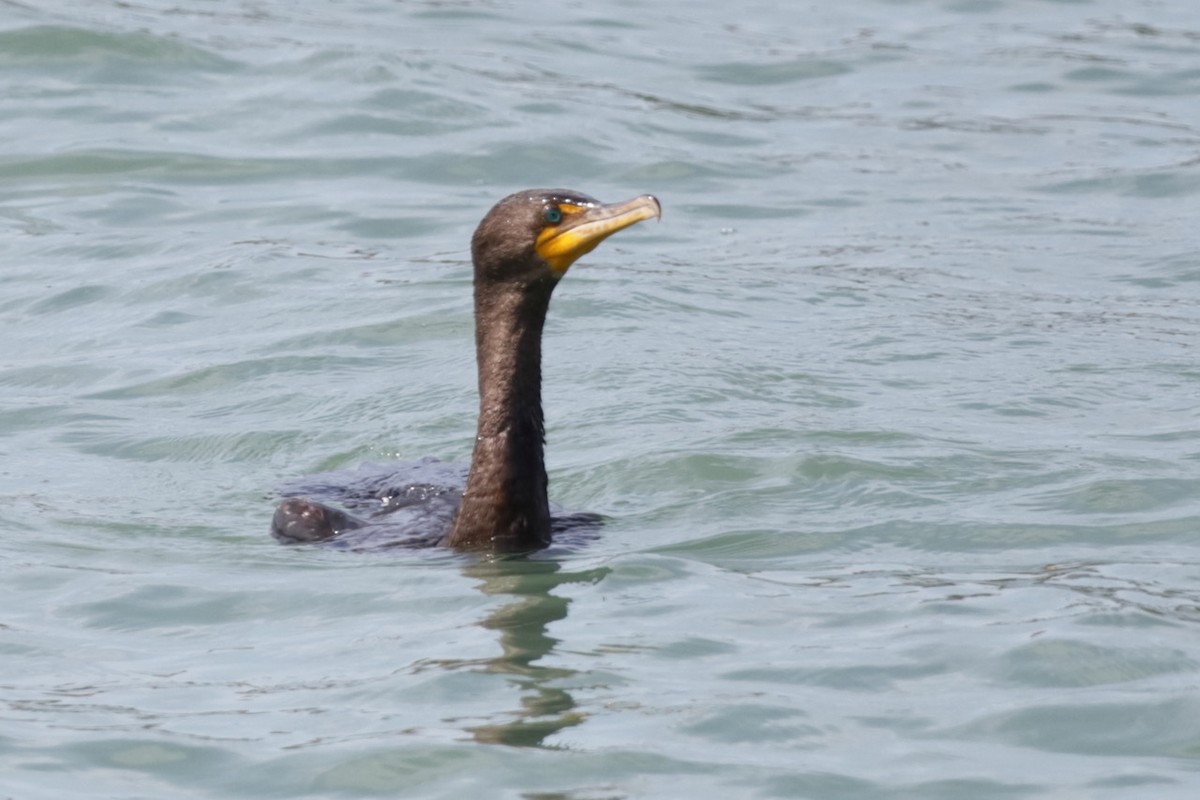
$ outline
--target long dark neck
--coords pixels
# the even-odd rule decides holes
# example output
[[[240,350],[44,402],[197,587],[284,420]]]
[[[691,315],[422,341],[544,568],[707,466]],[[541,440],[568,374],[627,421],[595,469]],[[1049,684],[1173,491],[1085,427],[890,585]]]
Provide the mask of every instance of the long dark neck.
[[[471,467],[462,502],[447,541],[450,546],[504,552],[530,550],[546,546],[551,536],[544,454],[544,427],[541,400],[541,336],[553,283],[548,280],[534,286],[495,284],[475,288],[476,338],[480,403],[478,426]]]

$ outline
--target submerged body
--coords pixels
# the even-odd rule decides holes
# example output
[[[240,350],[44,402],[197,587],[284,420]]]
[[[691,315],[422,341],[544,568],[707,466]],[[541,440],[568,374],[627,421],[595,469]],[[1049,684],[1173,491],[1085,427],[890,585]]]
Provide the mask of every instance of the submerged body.
[[[277,509],[271,530],[278,540],[292,542],[352,541],[373,528],[372,538],[389,537],[397,544],[432,545],[497,552],[520,552],[546,547],[556,529],[594,517],[562,517],[557,527],[548,500],[544,455],[544,427],[541,400],[541,345],[543,324],[553,290],[572,263],[614,232],[662,213],[658,201],[648,194],[623,203],[605,205],[581,193],[564,190],[528,190],[503,199],[483,218],[472,239],[477,360],[480,407],[472,461],[463,484],[445,472],[432,482],[401,469],[380,473],[380,483],[331,491],[313,491],[306,483],[282,493],[302,495],[285,500]],[[346,511],[326,504],[331,500],[345,506]],[[333,481],[320,484],[332,490]]]
[[[290,544],[318,543],[332,548],[359,551],[429,548],[443,545],[459,508],[470,465],[426,459],[420,461],[367,463],[356,468],[312,475],[279,487],[286,499],[278,505],[271,531],[279,541]],[[591,513],[565,513],[550,504],[551,541],[577,545],[596,534],[603,518]]]

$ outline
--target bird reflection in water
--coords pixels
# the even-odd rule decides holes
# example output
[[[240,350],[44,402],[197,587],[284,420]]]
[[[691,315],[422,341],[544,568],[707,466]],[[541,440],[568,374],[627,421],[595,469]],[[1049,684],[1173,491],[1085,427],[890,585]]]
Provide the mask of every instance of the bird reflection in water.
[[[547,738],[564,729],[580,724],[586,717],[577,707],[572,694],[557,685],[574,677],[578,672],[569,668],[540,666],[537,662],[552,653],[558,640],[548,634],[549,624],[566,618],[571,600],[553,593],[561,585],[573,583],[597,583],[611,572],[605,567],[575,572],[563,572],[560,564],[551,560],[498,559],[477,562],[466,568],[464,574],[480,581],[479,588],[487,595],[512,596],[512,601],[494,611],[480,623],[486,629],[499,631],[501,655],[476,664],[485,672],[511,676],[511,681],[522,693],[520,709],[509,713],[506,721],[473,726],[466,729],[477,742],[526,747],[543,747]]]

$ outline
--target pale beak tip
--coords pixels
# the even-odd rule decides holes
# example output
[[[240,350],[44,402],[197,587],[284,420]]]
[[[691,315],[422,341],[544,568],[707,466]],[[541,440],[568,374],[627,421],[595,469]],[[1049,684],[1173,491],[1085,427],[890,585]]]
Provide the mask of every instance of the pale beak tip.
[[[654,217],[657,221],[661,221],[662,213],[661,203],[655,195],[647,194],[643,196],[653,204],[655,210],[654,213]]]

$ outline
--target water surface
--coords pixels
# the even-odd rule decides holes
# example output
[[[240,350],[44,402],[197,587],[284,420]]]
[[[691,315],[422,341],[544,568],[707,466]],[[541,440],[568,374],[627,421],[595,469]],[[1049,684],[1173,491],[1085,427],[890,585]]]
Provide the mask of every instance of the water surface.
[[[0,331],[0,795],[16,798],[139,797],[886,798],[1194,798],[1200,785],[1200,367],[1200,266],[1196,230],[1200,25],[1187,2],[870,2],[834,7],[499,3],[84,2],[5,3],[0,19]],[[576,188],[610,201],[653,191],[665,216],[614,238],[571,270],[551,306],[544,365],[552,499],[611,518],[598,541],[497,563],[438,551],[387,556],[280,547],[267,536],[274,487],[299,475],[384,459],[469,458],[475,408],[468,238],[480,215],[504,193],[540,184]]]

